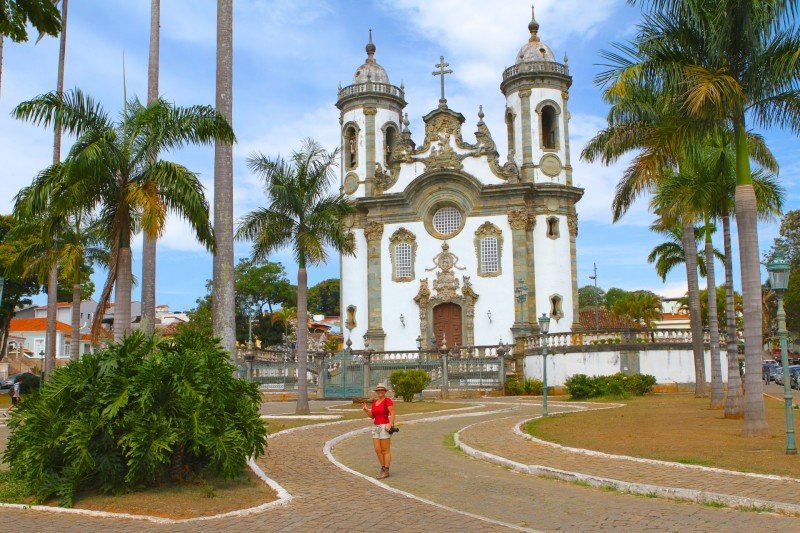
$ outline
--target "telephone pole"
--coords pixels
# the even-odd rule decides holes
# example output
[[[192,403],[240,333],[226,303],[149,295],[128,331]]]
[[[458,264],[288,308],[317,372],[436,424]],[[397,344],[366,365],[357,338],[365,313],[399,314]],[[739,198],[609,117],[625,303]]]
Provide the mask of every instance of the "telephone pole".
[[[597,272],[596,263],[593,263],[593,275],[588,277],[594,282],[595,294],[594,292],[595,315],[595,331],[599,331],[599,302],[597,286]]]

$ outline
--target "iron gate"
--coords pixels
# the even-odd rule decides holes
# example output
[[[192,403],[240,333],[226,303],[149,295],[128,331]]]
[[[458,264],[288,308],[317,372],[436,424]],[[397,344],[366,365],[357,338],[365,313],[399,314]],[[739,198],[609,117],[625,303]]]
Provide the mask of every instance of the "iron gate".
[[[331,357],[324,360],[321,378],[325,398],[338,399],[364,396],[364,361],[362,356],[343,350]]]

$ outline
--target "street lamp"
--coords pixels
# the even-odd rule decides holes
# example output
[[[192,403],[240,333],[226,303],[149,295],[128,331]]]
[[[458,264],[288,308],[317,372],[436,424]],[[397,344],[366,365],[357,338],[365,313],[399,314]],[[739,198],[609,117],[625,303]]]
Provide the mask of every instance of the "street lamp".
[[[548,416],[547,398],[548,400],[547,369],[546,361],[547,353],[547,337],[549,330],[550,319],[546,313],[542,313],[541,317],[538,319],[542,342],[543,370],[543,417]]]
[[[416,337],[416,344],[418,351],[421,351],[422,349],[422,339],[421,335],[418,335],[417,339]]]
[[[786,317],[783,301],[783,295],[788,287],[790,265],[780,254],[776,254],[767,266],[771,288],[775,291],[778,303],[777,310],[778,332],[781,354],[781,359],[783,370],[783,377],[785,409],[787,428],[786,454],[797,455],[794,431],[792,404],[792,396],[790,380],[790,372],[788,366],[788,355]]]
[[[524,328],[524,303],[526,302],[528,294],[528,288],[524,281],[525,280],[520,279],[517,281],[517,285],[514,290],[516,300],[520,305],[520,323]]]

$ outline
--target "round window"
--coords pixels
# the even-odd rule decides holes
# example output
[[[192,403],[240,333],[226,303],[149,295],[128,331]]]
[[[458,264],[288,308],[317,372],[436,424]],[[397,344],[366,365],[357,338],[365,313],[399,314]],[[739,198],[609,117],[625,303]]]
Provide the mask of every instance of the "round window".
[[[462,216],[460,211],[453,207],[442,207],[435,212],[432,220],[432,224],[435,231],[445,237],[449,237],[458,232],[462,224]]]

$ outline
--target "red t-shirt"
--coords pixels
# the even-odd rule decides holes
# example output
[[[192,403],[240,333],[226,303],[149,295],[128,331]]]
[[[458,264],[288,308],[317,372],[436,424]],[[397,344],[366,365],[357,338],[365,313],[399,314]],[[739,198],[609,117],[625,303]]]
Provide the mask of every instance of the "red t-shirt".
[[[373,399],[372,404],[371,411],[373,415],[373,421],[375,425],[385,424],[389,423],[389,407],[393,406],[393,401],[387,397],[379,404],[375,404],[378,401]],[[376,405],[378,409],[376,412]]]

